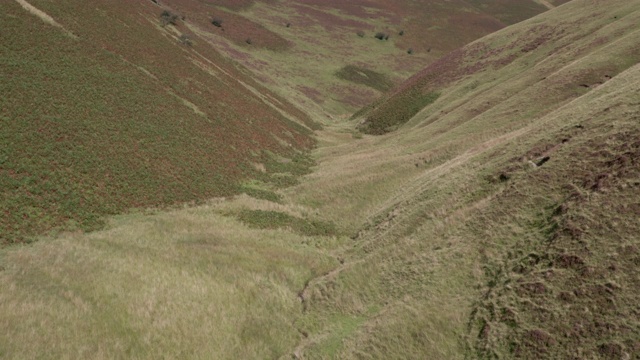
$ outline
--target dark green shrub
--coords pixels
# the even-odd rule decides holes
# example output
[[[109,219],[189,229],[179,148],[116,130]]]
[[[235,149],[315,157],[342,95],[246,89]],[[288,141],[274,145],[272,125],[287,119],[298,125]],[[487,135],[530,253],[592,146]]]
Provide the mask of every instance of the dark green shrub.
[[[188,35],[184,34],[182,34],[179,38],[180,43],[181,43],[188,46],[192,46],[192,42]]]
[[[294,232],[302,235],[311,236],[334,236],[339,233],[334,223],[328,222],[309,220],[292,216],[282,212],[258,210],[242,210],[237,216],[239,220],[251,227],[262,229],[289,229]]]
[[[362,30],[356,32],[357,36],[362,37],[366,36],[365,35],[364,31],[360,31]]]
[[[378,32],[373,36],[377,39],[380,40],[384,40],[386,36],[388,39],[388,35],[386,35],[386,34],[382,32]]]
[[[211,20],[211,22],[214,26],[218,27],[222,27],[223,21],[224,20],[217,18],[215,18]]]
[[[413,55],[414,50],[411,48],[410,47],[407,51],[407,53],[411,55],[412,53]]]
[[[240,187],[240,192],[244,193],[252,197],[257,199],[261,199],[277,203],[282,203],[282,196],[272,191],[245,186]]]
[[[160,18],[161,20],[161,26],[164,27],[169,24],[173,25],[177,25],[177,22],[179,18],[178,15],[174,14],[167,10],[164,10],[161,14]]]

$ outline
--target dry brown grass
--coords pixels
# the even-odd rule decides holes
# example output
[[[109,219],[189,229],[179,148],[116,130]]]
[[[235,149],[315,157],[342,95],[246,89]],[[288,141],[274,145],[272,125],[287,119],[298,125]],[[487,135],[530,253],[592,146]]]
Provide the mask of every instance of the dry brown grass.
[[[335,259],[305,243],[304,239],[287,231],[251,230],[230,217],[221,215],[230,206],[235,207],[251,201],[241,198],[237,204],[222,203],[154,215],[129,215],[113,221],[109,230],[88,234],[69,234],[56,239],[44,239],[34,245],[17,246],[3,250],[2,259],[0,306],[1,355],[7,358],[112,358],[116,357],[139,358],[176,357],[199,358],[271,358],[283,355],[298,342],[300,335],[292,324],[300,315],[300,303],[296,294],[310,278],[320,275],[335,266]]]

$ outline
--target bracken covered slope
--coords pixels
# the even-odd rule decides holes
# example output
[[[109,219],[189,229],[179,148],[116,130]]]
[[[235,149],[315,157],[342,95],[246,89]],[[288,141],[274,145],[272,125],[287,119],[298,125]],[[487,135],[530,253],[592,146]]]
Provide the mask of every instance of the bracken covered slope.
[[[197,0],[166,0],[161,2],[186,17],[192,31],[203,34],[225,54],[240,62],[255,73],[266,86],[288,98],[294,99],[308,110],[324,117],[347,118],[352,112],[374,100],[391,86],[404,80],[446,53],[485,35],[546,11],[547,7],[533,0],[450,1],[438,0],[406,1],[366,0],[336,1],[315,0],[291,1],[230,1],[216,2]],[[217,20],[219,26],[212,25],[212,20]]]
[[[34,0],[29,2],[3,1],[1,15],[4,27],[0,50],[0,242],[17,241],[57,228],[89,230],[101,225],[101,215],[118,213],[133,207],[144,207],[193,201],[242,191],[239,183],[250,177],[269,177],[256,170],[276,161],[277,154],[287,157],[298,156],[313,145],[310,128],[317,128],[307,116],[286,101],[260,86],[238,65],[222,57],[206,42],[195,35],[181,36],[186,27],[180,18],[171,19],[175,24],[161,22],[162,8],[150,1],[93,1],[89,7],[84,1],[55,2]]]

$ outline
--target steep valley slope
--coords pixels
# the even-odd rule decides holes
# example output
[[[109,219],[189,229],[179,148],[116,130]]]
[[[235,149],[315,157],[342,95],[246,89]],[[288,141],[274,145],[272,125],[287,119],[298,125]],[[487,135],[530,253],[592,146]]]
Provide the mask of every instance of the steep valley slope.
[[[471,1],[456,0],[386,1],[380,0],[320,1],[316,0],[290,1],[234,1],[166,0],[159,2],[162,6],[186,18],[185,23],[194,34],[199,34],[223,53],[250,69],[265,86],[302,106],[322,119],[337,119],[346,118],[355,111],[446,53],[490,33],[548,10],[545,6],[533,0]],[[552,1],[557,5],[564,1]]]
[[[532,18],[497,31],[445,55],[355,114],[350,121],[332,122],[315,131],[312,172],[304,174],[302,152],[274,147],[265,177],[241,183],[255,192],[162,211],[150,209],[108,218],[105,229],[87,233],[73,231],[0,249],[0,358],[84,358],[479,359],[638,359],[640,326],[640,145],[640,0],[572,0]],[[309,118],[257,83],[246,95],[264,94],[292,118],[286,122],[304,150],[318,114],[308,106]],[[45,1],[33,1],[75,35],[74,22],[62,20]],[[251,11],[251,1],[220,1],[236,11]],[[7,21],[25,16],[17,3]],[[229,65],[243,77],[246,69]],[[294,175],[303,175],[297,183],[287,181]],[[207,104],[188,100],[203,110]],[[289,187],[277,187],[279,179]]]
[[[0,46],[0,209],[0,244],[27,241],[35,235],[62,230],[88,230],[100,228],[103,215],[120,213],[129,209],[176,204],[247,191],[242,185],[251,177],[273,184],[286,183],[286,177],[271,178],[273,172],[286,174],[303,170],[283,169],[283,159],[301,159],[313,145],[312,130],[320,127],[295,106],[259,85],[247,72],[218,53],[206,42],[192,42],[181,36],[178,26],[162,26],[158,6],[149,1],[122,2],[98,1],[87,7],[84,1],[51,2],[34,0],[29,2],[3,1],[1,14],[5,28]]]

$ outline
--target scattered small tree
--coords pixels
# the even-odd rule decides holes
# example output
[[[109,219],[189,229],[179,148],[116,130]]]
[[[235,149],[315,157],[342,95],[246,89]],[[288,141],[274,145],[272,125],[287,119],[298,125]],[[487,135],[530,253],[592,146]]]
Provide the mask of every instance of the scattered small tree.
[[[181,43],[188,46],[192,46],[192,42],[189,36],[185,34],[182,34],[179,38],[180,43]]]
[[[403,36],[404,34],[404,30],[400,30],[399,35],[399,36]]]
[[[411,48],[410,47],[407,51],[407,52],[409,55],[413,54],[414,50]]]
[[[288,28],[292,27],[291,26],[291,23],[287,23],[286,26]]]
[[[356,32],[357,36],[361,37],[361,38],[365,36],[365,35],[364,31],[360,30]]]
[[[217,27],[222,27],[223,21],[222,19],[218,18],[213,18],[211,21],[212,24]]]
[[[384,40],[386,36],[387,39],[388,37],[388,35],[382,32],[378,32],[373,36],[377,39],[380,40]]]
[[[160,18],[161,20],[161,26],[164,27],[169,24],[173,25],[177,25],[177,22],[179,18],[178,15],[174,14],[167,10],[164,10],[161,14]]]
[[[245,41],[246,43],[250,45],[252,44],[252,40],[251,38],[247,38]]]

